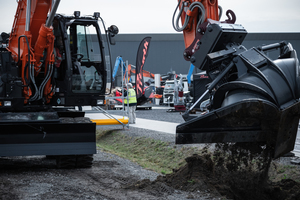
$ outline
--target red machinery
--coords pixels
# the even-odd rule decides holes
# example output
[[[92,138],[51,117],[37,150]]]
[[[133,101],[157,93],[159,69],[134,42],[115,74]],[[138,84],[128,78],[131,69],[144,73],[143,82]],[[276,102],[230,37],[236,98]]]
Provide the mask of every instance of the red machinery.
[[[184,58],[200,69],[205,71],[212,81],[207,87],[205,92],[183,116],[186,122],[177,126],[176,133],[176,144],[196,143],[257,142],[270,145],[273,150],[272,157],[276,158],[288,152],[293,150],[297,133],[300,113],[299,101],[300,91],[299,63],[296,52],[289,43],[283,41],[274,44],[246,49],[242,44],[247,32],[242,25],[235,24],[235,14],[230,10],[226,12],[228,19],[223,22],[218,21],[222,10],[219,6],[217,0],[178,0],[179,16],[173,16],[173,25],[176,31],[183,31],[186,48],[183,54]],[[190,116],[189,113],[208,93],[210,100],[208,113],[200,116]],[[267,51],[279,49],[279,57],[274,60],[268,57]],[[182,27],[178,26],[180,18],[182,22]]]
[[[19,0],[17,9],[9,41],[0,42],[0,121],[0,156],[47,155],[57,156],[57,167],[90,167],[92,163],[92,154],[96,153],[96,142],[95,138],[96,126],[88,119],[84,117],[85,112],[75,112],[69,109],[78,106],[90,105],[96,106],[104,103],[106,87],[107,73],[103,40],[97,20],[102,20],[99,13],[95,12],[93,16],[80,16],[80,11],[75,11],[73,16],[66,16],[55,13],[60,1],[44,0]],[[111,26],[106,31],[110,40],[118,31],[116,26]],[[87,31],[93,31],[97,33],[94,39]]]

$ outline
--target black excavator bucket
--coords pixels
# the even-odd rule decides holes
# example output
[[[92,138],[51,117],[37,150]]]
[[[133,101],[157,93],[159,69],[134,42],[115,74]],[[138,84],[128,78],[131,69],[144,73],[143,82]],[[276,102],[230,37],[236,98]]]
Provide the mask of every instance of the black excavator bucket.
[[[196,118],[190,120],[177,126],[176,133],[176,144],[208,143],[245,142],[265,142],[275,147],[274,158],[293,150],[298,129],[299,115],[299,102],[281,111],[274,105],[260,99],[256,99],[246,100],[246,99],[226,107],[218,109]]]
[[[207,36],[206,40],[212,40],[213,48],[203,47],[204,51],[209,48],[208,53],[204,61],[203,58],[197,61],[197,54],[195,54],[194,61],[200,63],[199,68],[204,69],[213,81],[208,87],[205,94],[210,93],[210,105],[209,112],[200,116],[189,116],[188,113],[193,107],[188,110],[183,116],[187,122],[177,125],[176,132],[176,144],[209,143],[262,142],[270,145],[274,148],[273,159],[293,150],[297,133],[300,113],[299,96],[300,91],[299,68],[299,64],[296,52],[289,43],[283,42],[257,48],[247,49],[236,42],[237,35],[244,31],[228,30],[220,30],[220,25],[214,23],[211,27],[211,32],[218,31],[217,37],[211,37]],[[280,54],[277,60],[272,60],[266,56],[265,52],[274,49],[280,49]],[[226,43],[221,39],[226,35]]]

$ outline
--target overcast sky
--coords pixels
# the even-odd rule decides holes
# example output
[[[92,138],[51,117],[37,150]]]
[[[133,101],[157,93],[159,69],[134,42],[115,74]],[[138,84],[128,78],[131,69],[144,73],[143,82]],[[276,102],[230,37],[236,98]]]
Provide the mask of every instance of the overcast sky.
[[[119,27],[120,34],[125,33],[177,33],[173,30],[172,23],[172,16],[177,4],[177,0],[85,0],[81,1],[67,0],[62,0],[58,9],[58,13],[72,14],[74,10],[80,10],[82,15],[89,15],[96,11],[100,13],[107,26],[114,24]],[[300,32],[300,0],[219,0],[219,4],[223,9],[223,13],[230,8],[235,12],[237,19],[236,23],[243,25],[248,32]],[[0,32],[10,32],[17,6],[17,0],[0,0],[1,6],[0,16],[1,20],[0,27]],[[223,14],[221,21],[226,19],[225,15]]]

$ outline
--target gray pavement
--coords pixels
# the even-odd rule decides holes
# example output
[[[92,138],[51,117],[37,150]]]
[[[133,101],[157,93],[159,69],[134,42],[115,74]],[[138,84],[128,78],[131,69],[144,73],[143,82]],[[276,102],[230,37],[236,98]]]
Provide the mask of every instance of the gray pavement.
[[[176,126],[184,121],[181,118],[180,113],[167,113],[167,109],[169,109],[169,107],[158,106],[154,106],[153,105],[152,110],[137,110],[136,113],[137,117],[136,122],[136,124],[129,124],[129,129],[130,127],[146,129],[154,131],[163,132],[161,133],[175,134],[176,132]],[[100,111],[90,111],[86,110],[86,117],[88,117],[91,119],[109,119],[107,116]],[[120,119],[128,119],[125,112],[121,110],[105,110],[115,118]],[[178,118],[178,123],[174,122],[174,116],[176,116],[175,118]]]

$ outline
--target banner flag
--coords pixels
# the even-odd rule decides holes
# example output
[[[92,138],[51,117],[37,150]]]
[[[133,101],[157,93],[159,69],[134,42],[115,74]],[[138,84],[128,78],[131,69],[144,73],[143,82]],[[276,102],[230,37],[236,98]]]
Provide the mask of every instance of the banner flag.
[[[136,74],[135,81],[136,79],[135,88],[137,94],[137,98],[141,97],[143,94],[144,87],[143,76],[143,67],[148,54],[148,51],[150,44],[151,37],[145,37],[141,42],[137,53],[136,64]]]

